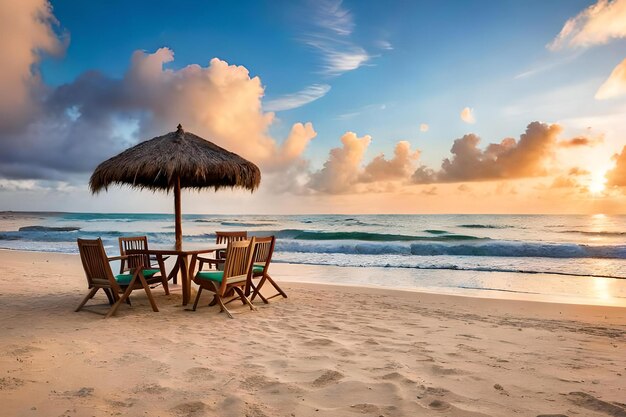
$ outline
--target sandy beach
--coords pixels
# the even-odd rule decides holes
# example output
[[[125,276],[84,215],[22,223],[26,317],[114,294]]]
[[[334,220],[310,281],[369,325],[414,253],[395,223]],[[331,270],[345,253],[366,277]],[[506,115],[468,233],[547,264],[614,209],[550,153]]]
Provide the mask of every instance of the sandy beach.
[[[180,289],[175,287],[169,297],[159,287],[153,290],[161,312],[152,313],[144,293],[134,292],[132,307],[122,306],[116,317],[103,321],[106,298],[100,293],[83,312],[72,312],[87,289],[79,256],[0,250],[2,280],[0,284],[0,374],[0,400],[3,416],[104,416],[108,415],[151,416],[526,416],[626,416],[626,309],[617,307],[574,305],[465,297],[365,288],[284,282],[289,299],[276,299],[252,312],[236,305],[233,319],[229,320],[205,299],[195,313],[180,306]],[[282,265],[278,270],[295,269],[297,265]],[[319,273],[332,273],[332,269],[319,267]]]

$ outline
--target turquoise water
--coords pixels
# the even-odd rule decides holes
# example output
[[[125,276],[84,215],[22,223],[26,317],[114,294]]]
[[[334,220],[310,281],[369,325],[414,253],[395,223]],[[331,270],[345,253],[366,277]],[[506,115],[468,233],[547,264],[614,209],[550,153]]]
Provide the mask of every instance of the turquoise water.
[[[503,293],[555,295],[580,298],[588,294],[599,299],[626,300],[626,216],[482,215],[306,215],[281,216],[259,215],[183,215],[183,229],[185,242],[199,247],[208,242],[214,242],[216,230],[246,230],[252,235],[277,235],[277,242],[274,260],[280,263],[341,266],[362,268],[363,274],[336,274],[332,277],[309,272],[308,281],[390,286],[398,288],[444,288],[448,290],[496,290]],[[118,252],[117,237],[147,234],[151,247],[172,247],[174,242],[173,216],[164,214],[26,213],[0,212],[0,248],[68,253],[77,253],[76,239],[102,237],[109,255]],[[372,278],[371,270],[384,271],[383,281],[380,273]]]

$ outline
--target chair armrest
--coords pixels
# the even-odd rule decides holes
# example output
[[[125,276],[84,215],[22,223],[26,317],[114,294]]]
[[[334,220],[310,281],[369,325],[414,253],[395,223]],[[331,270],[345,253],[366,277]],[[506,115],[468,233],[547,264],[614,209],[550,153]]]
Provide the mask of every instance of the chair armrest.
[[[129,258],[131,256],[129,255],[119,255],[121,256],[108,257],[108,261],[124,260]]]
[[[224,263],[225,261],[225,259],[207,258],[202,257],[198,256],[197,259],[197,260],[201,262],[212,263]]]
[[[215,265],[216,269],[218,268],[218,264],[223,264],[225,263],[225,259],[217,259],[211,258],[197,257],[197,261],[199,262],[198,269],[200,271],[202,270],[205,263],[209,264],[209,266],[211,265]]]

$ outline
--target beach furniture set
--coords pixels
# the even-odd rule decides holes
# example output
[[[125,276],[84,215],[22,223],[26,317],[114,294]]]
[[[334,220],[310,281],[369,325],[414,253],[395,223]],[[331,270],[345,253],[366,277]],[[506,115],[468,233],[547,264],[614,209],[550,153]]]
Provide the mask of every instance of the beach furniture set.
[[[111,306],[105,317],[113,316],[123,302],[130,304],[130,293],[134,290],[144,289],[154,312],[159,311],[150,289],[150,285],[161,284],[166,295],[170,295],[168,281],[172,280],[175,285],[180,273],[182,292],[182,305],[186,306],[190,300],[192,279],[198,286],[197,294],[192,310],[196,311],[203,289],[213,293],[213,298],[209,305],[219,305],[221,311],[225,312],[229,318],[234,318],[225,306],[233,301],[238,300],[255,310],[252,303],[257,296],[266,304],[269,299],[279,296],[287,298],[286,294],[268,273],[275,244],[275,236],[248,238],[247,232],[216,232],[216,244],[200,249],[149,249],[147,236],[119,238],[120,256],[108,257],[101,239],[78,239],[79,252],[87,280],[89,292],[74,311],[79,311],[101,288],[105,293]],[[260,291],[267,282],[278,292],[267,298]],[[120,261],[120,273],[114,275],[110,265],[110,261]],[[176,258],[174,264],[168,275],[165,261],[170,257]],[[215,254],[212,258],[206,257],[207,254]]]

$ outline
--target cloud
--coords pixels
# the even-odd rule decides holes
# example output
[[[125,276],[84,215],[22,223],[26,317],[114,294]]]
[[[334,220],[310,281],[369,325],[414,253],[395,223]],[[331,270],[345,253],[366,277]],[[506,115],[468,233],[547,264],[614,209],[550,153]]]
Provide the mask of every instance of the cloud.
[[[392,50],[394,49],[392,44],[389,41],[385,40],[379,40],[375,42],[375,45],[379,48],[385,50]]]
[[[566,148],[587,147],[595,146],[603,142],[603,137],[596,138],[592,138],[581,136],[578,137],[576,137],[558,142],[558,146]]]
[[[342,0],[319,0],[315,2],[316,6],[317,6],[314,13],[314,19],[319,26],[337,35],[344,36],[348,36],[353,32],[355,25],[350,11],[342,7]]]
[[[406,141],[399,141],[394,150],[394,157],[388,161],[383,154],[378,155],[365,167],[363,172],[360,177],[360,182],[371,182],[393,180],[408,178],[414,169],[414,161],[419,160],[420,152],[417,150],[412,152],[410,143]]]
[[[454,156],[450,159],[446,158],[443,162],[439,171],[435,171],[422,166],[415,171],[412,178],[415,183],[449,183],[467,181],[481,181],[530,177],[545,175],[546,171],[544,165],[545,161],[551,154],[557,142],[557,137],[561,130],[561,126],[554,124],[550,125],[538,122],[533,122],[528,125],[525,133],[521,135],[519,141],[512,138],[505,138],[499,143],[489,144],[485,150],[477,148],[481,138],[474,134],[468,134],[454,141],[451,151]]]
[[[322,66],[324,72],[330,75],[339,75],[343,73],[357,69],[367,62],[371,57],[364,48],[354,44],[346,42],[336,42],[328,39],[318,38],[307,41],[308,45],[320,51],[323,57],[324,63]]]
[[[321,192],[332,194],[337,194],[349,191],[354,184],[358,181],[361,174],[361,165],[365,152],[371,141],[369,134],[359,138],[354,132],[347,132],[341,138],[342,148],[334,148],[330,150],[328,159],[321,170],[312,173],[308,185],[312,189]]]
[[[626,187],[626,146],[624,146],[620,154],[616,154],[612,157],[615,162],[615,167],[606,173],[607,185],[608,186]]]
[[[568,171],[568,175],[573,176],[587,176],[591,174],[591,172],[587,170],[577,167],[573,167]]]
[[[460,116],[461,120],[469,124],[473,124],[475,123],[474,110],[473,108],[466,107],[461,111]]]
[[[420,131],[423,132],[427,132],[429,129],[429,125],[425,123],[421,123],[423,124],[420,124]]]
[[[88,172],[101,161],[117,153],[137,140],[153,137],[175,129],[179,122],[188,130],[259,164],[264,171],[283,169],[290,164],[297,163],[308,143],[316,134],[311,124],[295,124],[285,142],[281,144],[269,135],[269,129],[274,121],[274,113],[263,111],[261,102],[264,91],[259,77],[251,77],[246,67],[231,65],[214,57],[207,66],[192,65],[176,70],[164,69],[163,65],[174,60],[173,50],[161,48],[154,53],[136,52],[132,55],[130,67],[122,79],[110,78],[98,72],[85,72],[73,82],[50,91],[43,99],[37,119],[24,125],[19,132],[0,131],[0,175],[13,178],[51,178],[54,172]]]
[[[362,47],[354,42],[351,38],[355,25],[352,13],[344,7],[341,0],[322,0],[312,3],[312,21],[315,27],[304,38],[304,43],[321,53],[323,62],[322,66],[323,72],[329,75],[337,75],[357,69],[371,59],[370,54]]]
[[[264,104],[263,108],[267,111],[281,111],[293,109],[303,106],[321,98],[327,94],[330,90],[332,86],[325,84],[314,84],[296,93],[287,95],[271,100]]]
[[[609,77],[599,88],[594,97],[599,100],[615,98],[621,96],[626,95],[626,59],[625,59],[614,68]]]
[[[0,47],[3,57],[0,73],[0,129],[5,130],[13,129],[25,123],[37,113],[39,99],[46,91],[41,79],[37,65],[44,55],[61,55],[65,49],[65,42],[55,32],[58,23],[52,12],[52,8],[49,2],[45,0],[0,1]]]
[[[612,39],[617,39],[626,37],[626,0],[599,0],[598,2],[590,6],[574,17],[567,20],[559,34],[556,37],[547,47],[552,50],[557,50],[567,47],[571,48],[578,47],[584,48],[590,46],[604,44],[608,42]]]
[[[573,178],[569,176],[557,176],[553,181],[551,185],[550,184],[550,188],[577,188],[579,185],[577,181]]]
[[[432,186],[428,188],[421,191],[420,193],[421,195],[430,196],[435,196],[439,193],[436,191],[438,191],[436,186]]]
[[[330,150],[328,158],[320,170],[310,173],[308,182],[303,186],[300,193],[312,192],[331,194],[356,193],[375,193],[396,191],[400,181],[409,179],[420,154],[419,150],[411,150],[410,142],[400,141],[395,145],[393,158],[387,159],[383,153],[376,156],[368,163],[364,165],[364,156],[371,142],[369,134],[359,138],[354,132],[346,132],[341,138],[342,146]]]
[[[271,162],[277,167],[286,167],[300,159],[310,141],[317,136],[317,132],[314,129],[311,122],[304,124],[300,123],[296,123],[293,125],[289,135],[280,148],[276,155],[277,159]]]

